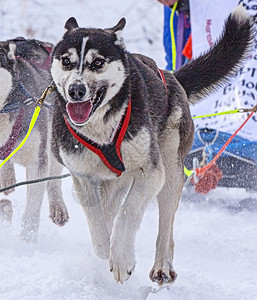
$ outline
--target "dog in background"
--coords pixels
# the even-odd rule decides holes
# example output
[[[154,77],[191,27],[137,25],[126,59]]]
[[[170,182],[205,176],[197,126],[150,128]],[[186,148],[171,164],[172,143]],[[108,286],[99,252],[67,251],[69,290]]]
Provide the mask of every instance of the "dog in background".
[[[115,280],[122,283],[129,278],[135,267],[135,254],[134,249],[135,237],[145,210],[151,200],[157,196],[159,211],[159,231],[156,244],[156,252],[154,265],[150,273],[150,278],[159,284],[175,281],[176,275],[173,265],[174,242],[173,237],[173,224],[184,182],[183,161],[191,147],[194,135],[194,125],[190,114],[189,105],[197,102],[216,89],[235,72],[250,52],[254,38],[251,19],[242,7],[237,7],[227,19],[222,36],[211,50],[186,65],[173,74],[158,69],[154,61],[147,57],[127,52],[121,34],[125,24],[125,18],[121,19],[116,26],[106,29],[80,28],[74,18],[68,19],[65,25],[66,31],[62,39],[56,46],[53,53],[51,72],[57,91],[58,103],[55,107],[53,119],[52,148],[58,160],[71,171],[75,190],[87,218],[95,251],[99,257],[109,260],[109,264]]]
[[[16,38],[18,39],[0,42],[0,120],[1,124],[0,139],[0,159],[3,160],[16,148],[25,136],[35,107],[35,100],[41,96],[42,92],[51,81],[51,76],[49,70],[51,61],[50,54],[54,45],[35,40],[27,40],[23,38]],[[0,179],[1,189],[16,183],[14,165],[15,162],[25,167],[27,180],[33,180],[53,175],[60,175],[63,168],[56,160],[50,151],[50,137],[51,131],[52,115],[48,108],[43,107],[39,117],[30,137],[23,147],[8,161],[4,164],[0,170]],[[44,192],[47,188],[49,203],[50,216],[54,223],[61,226],[65,224],[68,220],[68,213],[62,197],[61,182],[57,180],[52,180],[47,183],[43,182],[27,186],[27,200],[24,214],[22,220],[21,238],[28,241],[36,241],[40,218],[40,210]],[[10,221],[12,216],[12,207],[11,202],[7,199],[0,200],[0,216],[4,219]],[[14,189],[3,192],[7,195]],[[56,100],[52,97],[52,104]]]

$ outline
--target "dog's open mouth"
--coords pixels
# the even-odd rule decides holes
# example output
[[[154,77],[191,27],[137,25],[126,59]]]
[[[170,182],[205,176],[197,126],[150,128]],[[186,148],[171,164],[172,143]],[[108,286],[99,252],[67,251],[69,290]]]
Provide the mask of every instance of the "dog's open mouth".
[[[102,102],[103,99],[106,92],[106,87],[102,87],[104,88],[99,89],[92,99],[84,101],[79,102],[68,102],[66,105],[66,110],[72,122],[78,125],[82,125],[88,120],[91,115]]]
[[[89,100],[82,102],[68,102],[66,106],[66,110],[72,122],[77,124],[81,124],[85,123],[88,119],[91,112],[93,106],[91,101]]]

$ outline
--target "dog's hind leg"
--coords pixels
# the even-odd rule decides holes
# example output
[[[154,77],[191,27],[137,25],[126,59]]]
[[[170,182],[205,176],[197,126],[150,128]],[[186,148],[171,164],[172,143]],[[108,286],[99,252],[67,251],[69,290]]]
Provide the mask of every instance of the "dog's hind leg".
[[[183,179],[182,172],[181,163],[173,161],[176,165],[176,168],[172,163],[172,168],[167,172],[174,172],[174,176],[169,175],[171,182],[165,184],[162,190],[158,196],[159,218],[159,232],[156,243],[156,249],[155,262],[153,267],[150,273],[150,278],[156,282],[160,285],[164,283],[171,282],[175,280],[177,275],[173,268],[174,241],[173,236],[173,226],[174,222],[175,214],[179,201],[182,190],[183,184]],[[167,162],[165,160],[165,165]]]
[[[61,226],[65,225],[65,223],[67,223],[69,218],[66,206],[63,199],[62,192],[62,181],[60,180],[55,180],[57,179],[48,181],[47,186],[47,190],[49,201],[49,211],[50,217],[55,224]],[[57,160],[50,154],[49,176],[58,176],[62,174],[63,166],[57,162]]]
[[[144,213],[149,203],[160,191],[164,183],[164,176],[165,178],[164,167],[160,156],[154,167],[150,162],[130,173],[126,173],[122,175],[124,181],[132,178],[132,184],[124,202],[121,206],[114,220],[113,228],[111,238],[111,243],[109,264],[115,280],[122,283],[129,278],[135,266],[135,255],[134,246],[136,233],[140,225]]]
[[[182,192],[184,180],[182,159],[179,154],[179,142],[180,144],[179,130],[175,128],[168,128],[164,134],[163,132],[163,142],[160,147],[162,150],[162,157],[165,164],[166,181],[162,189],[157,198],[158,199],[159,215],[159,231],[156,243],[156,252],[154,265],[150,273],[150,278],[154,281],[161,285],[161,284],[174,281],[177,275],[173,268],[174,241],[173,236],[173,226],[175,214],[180,198]]]

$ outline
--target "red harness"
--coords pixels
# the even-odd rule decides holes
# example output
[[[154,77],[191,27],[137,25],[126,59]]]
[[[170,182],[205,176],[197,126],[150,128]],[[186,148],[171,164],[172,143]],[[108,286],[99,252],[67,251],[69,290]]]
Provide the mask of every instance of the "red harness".
[[[159,73],[159,75],[165,86],[166,92],[168,95],[168,90],[166,81],[164,75],[163,71],[160,69],[158,69]]]
[[[80,143],[93,152],[99,156],[99,157],[108,168],[119,176],[125,171],[125,167],[122,160],[121,151],[120,153],[121,144],[123,140],[129,124],[131,113],[131,99],[129,99],[128,106],[125,114],[122,118],[120,122],[119,126],[115,133],[114,137],[110,144],[99,145],[99,144],[82,135],[75,132],[70,125],[67,119],[64,117],[65,122],[69,130],[75,139]]]

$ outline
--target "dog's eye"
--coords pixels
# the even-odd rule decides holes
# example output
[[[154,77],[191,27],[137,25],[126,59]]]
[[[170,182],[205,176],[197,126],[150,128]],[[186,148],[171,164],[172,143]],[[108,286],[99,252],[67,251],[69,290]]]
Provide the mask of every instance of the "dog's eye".
[[[69,58],[68,57],[64,57],[63,56],[62,61],[63,66],[68,67],[71,63]]]
[[[102,68],[103,64],[104,66],[105,60],[100,58],[96,58],[91,64],[91,68],[94,69],[98,69]]]

